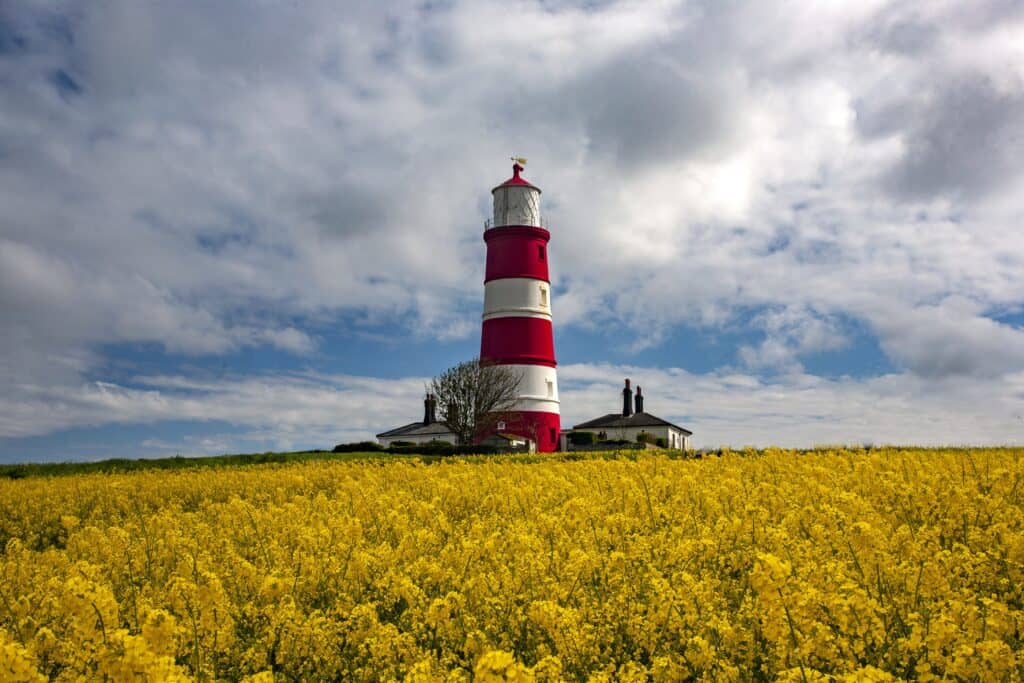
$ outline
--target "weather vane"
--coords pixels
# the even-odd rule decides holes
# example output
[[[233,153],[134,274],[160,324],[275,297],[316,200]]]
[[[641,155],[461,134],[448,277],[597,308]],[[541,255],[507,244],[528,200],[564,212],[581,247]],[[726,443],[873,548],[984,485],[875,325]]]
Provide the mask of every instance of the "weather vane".
[[[522,166],[525,166],[528,160],[524,157],[520,157],[514,156],[510,159]]]

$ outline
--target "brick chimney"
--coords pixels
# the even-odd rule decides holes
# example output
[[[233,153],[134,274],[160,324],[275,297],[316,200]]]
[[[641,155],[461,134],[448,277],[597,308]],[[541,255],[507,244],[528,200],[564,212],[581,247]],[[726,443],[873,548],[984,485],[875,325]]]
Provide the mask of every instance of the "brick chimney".
[[[635,413],[639,414],[644,412],[643,401],[643,396],[641,392],[641,388],[639,385],[636,387],[635,402]]]
[[[633,395],[630,386],[630,381],[627,377],[625,380],[625,386],[622,391],[623,397],[623,402],[622,417],[629,417],[632,413]]]
[[[424,409],[425,409],[423,421],[423,425],[429,425],[436,422],[436,398],[433,394],[427,393],[424,402]]]

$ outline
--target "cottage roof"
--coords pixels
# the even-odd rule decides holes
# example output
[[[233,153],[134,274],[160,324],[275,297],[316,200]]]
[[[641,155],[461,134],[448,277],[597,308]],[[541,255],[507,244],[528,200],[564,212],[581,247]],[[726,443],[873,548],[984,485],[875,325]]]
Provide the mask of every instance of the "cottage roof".
[[[383,432],[376,435],[378,438],[383,437],[414,436],[436,436],[451,435],[455,433],[443,422],[433,422],[429,424],[425,424],[421,421],[412,423]]]
[[[572,429],[620,428],[631,427],[645,427],[668,426],[678,430],[688,436],[693,435],[691,431],[646,412],[640,412],[625,417],[620,413],[611,413],[589,421],[575,425]]]

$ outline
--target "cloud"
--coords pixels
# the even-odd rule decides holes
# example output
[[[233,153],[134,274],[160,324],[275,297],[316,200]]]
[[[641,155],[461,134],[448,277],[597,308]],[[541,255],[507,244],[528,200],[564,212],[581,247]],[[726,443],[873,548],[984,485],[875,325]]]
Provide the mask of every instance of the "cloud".
[[[796,371],[803,370],[797,358],[806,354],[839,349],[848,345],[848,340],[837,322],[806,308],[789,307],[779,310],[767,311],[754,317],[754,324],[764,329],[764,338],[758,346],[744,345],[739,348],[739,356],[745,365],[755,368],[774,368]]]
[[[902,197],[921,200],[939,196],[950,196],[972,200],[1013,183],[1021,176],[1020,154],[1024,151],[1024,81],[1002,87],[983,73],[943,74],[943,81],[924,84],[913,93],[903,93],[904,99],[887,102],[879,110],[870,111],[870,104],[862,103],[861,130],[868,134],[896,133],[900,135],[904,149],[903,155],[883,178],[885,186]]]
[[[551,228],[556,322],[566,334],[589,327],[620,331],[625,347],[675,349],[678,329],[765,335],[761,342],[736,347],[731,367],[745,367],[755,379],[800,372],[803,356],[842,349],[845,321],[866,327],[903,377],[924,381],[966,377],[1000,386],[1020,368],[1020,330],[993,317],[1022,303],[1024,256],[1020,244],[1024,104],[1024,14],[1015,2],[906,4],[881,1],[783,6],[773,3],[505,3],[489,0],[422,5],[314,2],[297,5],[43,3],[16,1],[0,7],[0,288],[0,389],[36,407],[40,396],[88,395],[117,344],[150,344],[175,354],[230,356],[240,349],[268,347],[296,354],[333,353],[318,328],[367,324],[418,340],[471,339],[479,323],[483,246],[479,236],[492,185],[507,174],[503,161],[511,152],[531,157],[529,176],[544,188],[543,209]],[[8,433],[39,433],[8,419]],[[32,410],[15,410],[30,425]]]
[[[636,172],[651,164],[673,162],[694,157],[708,159],[733,135],[738,123],[736,119],[739,86],[728,73],[701,72],[666,53],[648,50],[623,55],[580,79],[567,94],[583,119],[588,151],[593,152],[601,161],[618,166],[624,172]]]
[[[344,434],[352,431],[369,438],[387,424],[407,423],[416,419],[419,406],[417,401],[428,378],[406,378],[394,380],[355,376],[298,373],[260,376],[204,378],[189,376],[164,376],[136,377],[130,386],[101,382],[84,383],[73,387],[23,387],[19,396],[1,400],[0,437],[19,437],[42,434],[69,428],[118,424],[152,424],[172,420],[222,422],[308,443],[310,435]]]
[[[693,430],[695,443],[702,447],[756,445],[809,446],[818,443],[1019,444],[1024,410],[1024,373],[1017,372],[995,381],[980,379],[929,379],[906,373],[859,379],[846,377],[828,380],[798,372],[766,379],[753,374],[730,372],[691,373],[683,369],[572,363],[559,368],[563,428],[619,409],[623,376],[643,387],[647,411]],[[0,437],[19,437],[75,427],[120,424],[156,424],[170,419],[230,424],[234,430],[172,440],[154,438],[140,445],[150,453],[217,453],[230,451],[329,447],[337,442],[370,439],[379,431],[418,420],[425,377],[383,379],[363,376],[292,373],[239,377],[203,378],[182,375],[137,377],[130,387],[99,382],[58,390],[39,387],[29,397],[0,398]]]
[[[563,407],[563,427],[620,409],[622,377],[628,377],[643,388],[646,411],[693,430],[695,443],[702,447],[756,445],[775,445],[801,447],[827,443],[966,444],[997,444],[1020,443],[1023,425],[1024,374],[1018,372],[995,382],[983,379],[926,379],[907,372],[860,379],[846,377],[830,380],[801,373],[782,375],[770,380],[751,374],[720,372],[696,374],[677,368],[662,368],[581,364],[559,367],[560,391]]]
[[[961,297],[949,297],[937,305],[919,307],[913,310],[897,310],[891,315],[876,320],[886,353],[916,373],[926,377],[950,377],[964,375],[995,377],[1019,371],[1024,365],[1024,329],[997,322],[982,315],[977,304]]]

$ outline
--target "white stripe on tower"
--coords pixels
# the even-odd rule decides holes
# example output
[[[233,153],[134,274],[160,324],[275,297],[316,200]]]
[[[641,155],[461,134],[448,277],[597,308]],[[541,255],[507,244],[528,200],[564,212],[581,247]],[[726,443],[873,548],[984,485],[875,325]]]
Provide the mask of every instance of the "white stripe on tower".
[[[560,403],[558,392],[556,370],[550,366],[527,364],[511,364],[506,366],[521,375],[517,400],[512,410],[521,411],[536,411],[560,414]]]
[[[546,281],[530,278],[505,278],[490,281],[485,284],[484,311],[481,317],[485,320],[503,317],[531,317],[551,319],[550,296],[550,286]]]

